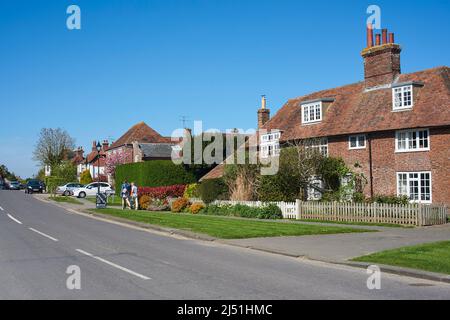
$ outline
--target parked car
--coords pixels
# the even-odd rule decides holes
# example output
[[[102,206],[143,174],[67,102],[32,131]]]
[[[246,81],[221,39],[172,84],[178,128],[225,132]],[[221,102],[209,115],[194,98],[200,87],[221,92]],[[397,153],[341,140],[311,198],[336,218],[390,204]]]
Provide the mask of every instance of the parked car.
[[[8,188],[10,189],[8,190],[20,190],[20,183],[17,181],[11,181],[9,184]]]
[[[100,192],[103,193],[109,193],[114,192],[110,184],[102,182],[98,183],[99,182],[93,182],[81,188],[74,189],[73,192],[73,196],[80,198],[84,198],[87,196],[96,196],[96,195],[98,191],[98,184],[100,184]]]
[[[31,180],[27,182],[27,187],[24,192],[30,194],[35,192],[42,193],[44,192],[45,185],[40,181],[38,180]]]
[[[60,194],[64,196],[68,196],[72,195],[74,190],[78,188],[83,188],[84,186],[83,184],[77,183],[68,183],[62,186],[58,186],[56,190],[56,194]]]

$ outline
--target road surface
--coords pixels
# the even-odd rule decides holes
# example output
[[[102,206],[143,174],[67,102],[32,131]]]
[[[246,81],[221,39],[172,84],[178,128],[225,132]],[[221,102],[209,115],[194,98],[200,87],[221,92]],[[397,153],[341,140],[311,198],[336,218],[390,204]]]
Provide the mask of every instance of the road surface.
[[[21,191],[0,191],[0,299],[233,299],[450,299],[450,285],[446,284],[386,274],[381,275],[381,290],[369,290],[366,283],[368,277],[365,270],[297,259],[225,245],[164,235],[110,223],[75,214],[50,204],[42,202]],[[77,273],[66,273],[70,265],[80,269],[80,289],[68,289],[67,279]],[[68,281],[72,285],[78,282]]]

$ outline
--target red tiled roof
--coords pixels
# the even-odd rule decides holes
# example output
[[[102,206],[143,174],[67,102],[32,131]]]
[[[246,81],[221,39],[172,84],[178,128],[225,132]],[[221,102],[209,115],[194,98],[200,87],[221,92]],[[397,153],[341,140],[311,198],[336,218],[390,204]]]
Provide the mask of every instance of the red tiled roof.
[[[164,137],[160,135],[160,134],[150,127],[144,122],[140,122],[132,127],[122,136],[110,146],[110,149],[116,148],[125,145],[131,144],[136,141],[140,143],[171,143],[170,137]]]
[[[84,162],[85,161],[84,157],[78,154],[76,154],[75,157],[72,158],[71,161],[74,165],[78,165]]]
[[[417,88],[418,92],[414,97],[414,103],[413,110],[402,112],[392,112],[392,88],[365,91],[364,82],[357,83],[341,87],[325,90],[289,100],[263,128],[269,130],[277,129],[282,131],[281,141],[348,134],[422,127],[445,126],[450,125],[450,69],[446,67],[439,67],[415,73],[400,75],[397,83],[422,82],[424,87]],[[301,104],[309,100],[334,98],[324,115],[322,122],[316,124],[302,125],[301,120]],[[201,180],[219,178],[223,176],[224,170],[223,162],[201,178]]]
[[[281,139],[283,141],[316,137],[401,129],[405,128],[426,127],[450,125],[450,69],[446,67],[439,67],[415,73],[400,75],[396,83],[419,82],[423,83],[423,87],[413,89],[418,90],[414,97],[414,105],[412,111],[398,112],[392,112],[392,88],[365,91],[364,82],[357,83],[314,93],[290,100],[284,105],[270,121],[266,123],[263,129],[278,129],[283,131]],[[335,99],[329,106],[320,123],[308,125],[302,125],[301,118],[301,104],[306,101],[329,98]]]

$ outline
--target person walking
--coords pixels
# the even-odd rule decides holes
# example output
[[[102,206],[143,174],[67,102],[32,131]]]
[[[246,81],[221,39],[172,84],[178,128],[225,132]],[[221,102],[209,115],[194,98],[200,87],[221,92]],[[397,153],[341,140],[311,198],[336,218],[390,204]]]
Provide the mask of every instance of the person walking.
[[[138,199],[138,188],[134,182],[132,182],[131,185],[131,195],[132,201],[134,205],[134,209],[137,210],[138,210],[139,206]]]
[[[129,199],[130,192],[129,191],[130,188],[128,182],[125,180],[121,187],[121,192],[122,206],[122,210],[126,209],[127,205],[131,210],[131,205]]]

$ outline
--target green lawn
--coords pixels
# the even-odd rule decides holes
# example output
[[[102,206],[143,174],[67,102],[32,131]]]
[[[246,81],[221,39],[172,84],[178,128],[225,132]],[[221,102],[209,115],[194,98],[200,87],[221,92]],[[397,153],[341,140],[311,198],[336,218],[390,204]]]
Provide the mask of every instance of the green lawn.
[[[376,263],[405,267],[447,274],[450,274],[450,241],[441,241],[443,242],[438,242],[390,250],[384,251],[369,255],[356,258],[352,260],[354,261]]]
[[[414,228],[414,226],[406,226],[397,224],[383,223],[373,223],[357,222],[337,221],[333,221],[310,219],[300,219],[302,220],[297,220],[295,221],[311,222],[326,223],[337,224],[350,225],[371,226],[389,227],[406,228]]]
[[[114,199],[112,197],[108,197],[108,205],[113,206],[121,206],[121,198],[117,196],[115,196]],[[86,201],[87,200],[93,203],[96,203],[96,198],[94,197],[86,197]]]
[[[50,196],[49,199],[56,202],[62,202],[74,204],[81,205],[83,205],[83,203],[79,201],[72,197],[63,196],[59,196],[53,197],[55,196]]]
[[[228,239],[236,239],[260,237],[287,236],[317,235],[324,234],[350,233],[357,232],[369,232],[373,230],[367,230],[344,227],[334,227],[302,224],[298,223],[284,223],[265,221],[258,221],[243,219],[201,215],[183,214],[179,214],[167,212],[161,212],[137,211],[114,209],[92,209],[90,211],[150,224],[179,229],[192,231],[198,233],[206,234],[217,238]]]

